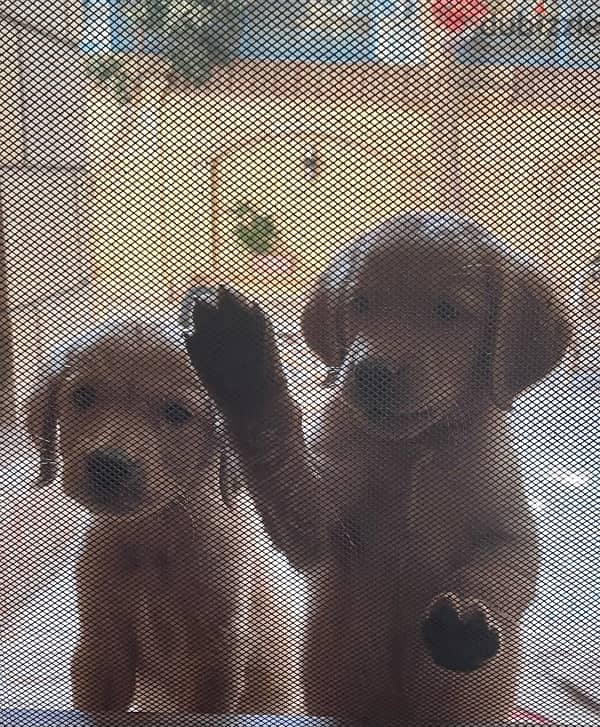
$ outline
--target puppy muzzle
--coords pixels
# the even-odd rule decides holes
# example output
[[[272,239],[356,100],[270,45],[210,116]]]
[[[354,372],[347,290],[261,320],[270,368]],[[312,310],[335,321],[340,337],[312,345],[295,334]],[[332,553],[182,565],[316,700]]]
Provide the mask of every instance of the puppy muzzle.
[[[356,362],[352,366],[349,373],[350,395],[353,401],[372,421],[383,423],[390,422],[396,419],[400,413],[409,413],[409,388],[407,372],[401,367],[395,367],[385,360],[367,358]]]
[[[94,506],[103,511],[115,514],[124,514],[133,510],[140,505],[143,499],[143,479],[140,469],[134,461],[124,453],[116,449],[109,448],[95,450],[87,455],[85,459],[85,496]]]

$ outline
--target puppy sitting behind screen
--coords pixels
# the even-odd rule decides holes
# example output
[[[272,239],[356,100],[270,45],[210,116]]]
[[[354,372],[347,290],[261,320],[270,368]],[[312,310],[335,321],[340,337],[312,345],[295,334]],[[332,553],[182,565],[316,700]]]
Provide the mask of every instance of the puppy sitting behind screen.
[[[71,669],[74,708],[90,712],[125,711],[132,705],[146,711],[217,713],[230,712],[294,712],[302,708],[295,676],[294,621],[274,591],[278,570],[277,555],[270,545],[244,487],[234,453],[219,429],[219,415],[206,392],[199,387],[180,339],[157,323],[117,322],[70,345],[61,353],[28,403],[28,429],[41,453],[41,484],[49,484],[55,476],[57,452],[62,457],[64,491],[94,514],[77,567],[76,579],[81,632]]]
[[[313,352],[339,374],[332,387],[315,391],[307,406],[322,415],[305,442],[300,411],[288,392],[269,323],[259,308],[222,289],[217,306],[198,301],[194,315],[195,333],[187,342],[191,359],[204,384],[220,404],[249,473],[251,490],[273,540],[308,577],[308,630],[304,646],[303,675],[308,712],[388,724],[498,722],[508,719],[514,706],[520,662],[520,621],[535,593],[538,558],[537,537],[505,419],[514,397],[552,370],[567,346],[570,326],[547,278],[531,261],[506,247],[473,221],[445,214],[401,214],[363,235],[338,252],[316,284],[303,316],[304,335]]]

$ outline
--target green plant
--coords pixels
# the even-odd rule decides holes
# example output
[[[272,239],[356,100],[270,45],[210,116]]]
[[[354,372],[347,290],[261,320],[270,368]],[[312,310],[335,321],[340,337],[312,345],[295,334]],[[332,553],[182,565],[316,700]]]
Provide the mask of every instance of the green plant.
[[[109,90],[120,104],[127,105],[133,101],[145,80],[141,73],[131,70],[126,58],[113,54],[105,53],[97,56],[88,56],[85,60],[86,70],[88,74],[104,87]]]
[[[265,254],[271,251],[278,234],[275,224],[270,216],[255,212],[247,202],[243,202],[236,208],[235,213],[238,217],[240,221],[235,228],[235,234],[241,244],[256,254]]]
[[[132,101],[151,75],[159,68],[168,85],[180,80],[198,86],[206,83],[216,69],[225,65],[237,57],[242,26],[243,10],[243,0],[121,0],[118,10],[132,22],[138,39],[137,48],[129,53],[104,53],[100,55],[89,55],[86,60],[88,73],[112,92],[119,102],[127,104]]]

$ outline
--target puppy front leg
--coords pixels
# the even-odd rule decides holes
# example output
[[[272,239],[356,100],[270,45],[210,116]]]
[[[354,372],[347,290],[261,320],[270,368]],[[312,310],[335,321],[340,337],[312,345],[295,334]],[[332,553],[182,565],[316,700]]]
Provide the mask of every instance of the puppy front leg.
[[[435,663],[453,671],[466,673],[474,671],[493,659],[503,648],[503,627],[514,634],[522,616],[534,597],[539,560],[539,547],[532,517],[524,502],[517,518],[514,512],[508,518],[499,518],[498,510],[485,522],[480,522],[476,528],[470,560],[449,578],[443,589],[429,606],[422,627],[425,642]]]
[[[114,563],[113,551],[116,544],[99,533],[91,532],[76,571],[78,607],[80,623],[80,637],[71,665],[72,696],[75,709],[92,712],[126,711],[132,702],[135,689],[137,658],[137,648],[134,630],[127,610],[127,584],[120,577]]]
[[[90,624],[77,647],[72,661],[71,672],[73,703],[75,709],[88,712],[125,712],[132,703],[135,689],[135,653],[130,640],[126,633],[115,624],[103,623],[99,622],[94,626]],[[95,634],[91,629],[98,630]]]
[[[310,567],[324,555],[328,547],[325,517],[327,509],[324,505],[319,474],[311,464],[304,440],[300,410],[289,394],[270,323],[258,306],[247,302],[225,288],[220,288],[215,304],[198,300],[194,310],[194,333],[186,339],[187,349],[192,364],[203,384],[224,413],[230,433],[245,465],[249,481],[249,488],[267,531],[276,547],[285,553],[292,564],[301,569]]]

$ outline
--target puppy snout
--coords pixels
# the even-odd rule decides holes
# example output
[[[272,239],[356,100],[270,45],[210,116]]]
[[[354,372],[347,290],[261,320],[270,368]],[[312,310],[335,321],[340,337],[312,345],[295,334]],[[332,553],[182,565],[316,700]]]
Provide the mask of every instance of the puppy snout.
[[[372,419],[384,419],[393,417],[397,412],[399,406],[405,406],[407,399],[407,387],[405,376],[394,369],[386,362],[375,360],[366,360],[358,363],[353,369],[354,392],[357,403]]]
[[[140,499],[141,491],[138,467],[126,454],[114,449],[104,449],[94,451],[87,456],[85,462],[86,476],[91,496],[96,503],[109,509],[116,510],[124,509]]]

